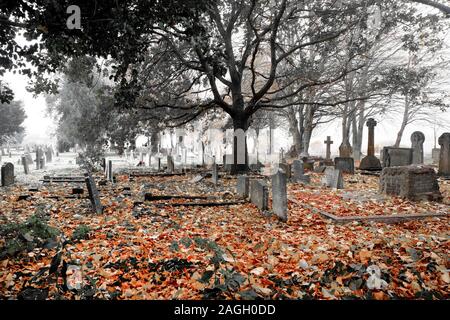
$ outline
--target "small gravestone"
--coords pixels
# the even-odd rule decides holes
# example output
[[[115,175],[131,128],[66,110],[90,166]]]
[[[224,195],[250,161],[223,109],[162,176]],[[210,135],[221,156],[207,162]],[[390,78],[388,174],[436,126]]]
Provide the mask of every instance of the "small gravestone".
[[[107,171],[107,180],[111,182],[112,183],[114,182],[113,165],[113,164],[112,160],[108,160]]]
[[[403,166],[401,167],[394,167],[384,168],[380,177],[379,189],[381,193],[398,196],[404,198],[415,201],[423,200],[436,201],[442,201],[442,196],[440,192],[436,174],[433,168],[421,166]]]
[[[44,154],[41,148],[38,148],[36,151],[36,169],[38,170],[43,169],[45,163],[45,161],[43,166],[42,158],[43,160],[44,158]]]
[[[105,174],[106,172],[106,158],[102,158],[101,161],[101,166]]]
[[[334,160],[334,165],[335,169],[339,170],[343,173],[347,173],[354,174],[355,171],[354,166],[354,159],[350,157],[336,157]]]
[[[45,154],[46,162],[48,163],[52,162],[52,158],[53,154],[52,149],[48,148],[45,150]]]
[[[304,174],[304,163],[300,160],[294,160],[292,164],[292,181],[296,183],[300,183],[309,184],[310,182],[310,176]]]
[[[99,193],[94,180],[90,174],[86,174],[85,176],[86,176],[85,180],[89,195],[89,198],[92,204],[94,210],[97,214],[101,214],[103,211],[103,207],[100,200]]]
[[[174,171],[174,164],[173,157],[169,155],[168,157],[167,155],[167,169],[168,173],[173,173]]]
[[[157,170],[158,172],[161,171],[161,159],[159,156],[157,159]]]
[[[214,185],[217,185],[218,183],[218,168],[216,163],[213,163],[212,166],[212,181]]]
[[[25,175],[29,174],[29,167],[28,162],[25,156],[22,156],[21,158],[21,162],[23,166],[24,170],[24,174],[27,174]]]
[[[416,131],[412,133],[411,137],[411,141],[412,145],[411,144],[412,154],[412,164],[423,164],[424,162],[424,156],[423,145],[425,140],[425,136],[422,132],[418,131]]]
[[[283,221],[287,221],[287,184],[286,186],[287,181],[286,176],[280,169],[277,173],[272,176],[272,202],[273,212]]]
[[[247,198],[249,195],[249,177],[245,176],[238,176],[237,181],[237,193],[239,197],[243,198]]]
[[[6,187],[14,184],[14,165],[11,163],[5,163],[1,168],[1,185],[2,187]]]
[[[325,171],[324,176],[322,179],[322,184],[330,188],[337,189],[343,189],[344,185],[343,178],[341,170],[337,169],[333,167],[327,167]]]
[[[344,158],[350,158],[353,152],[353,149],[348,140],[349,139],[347,139],[343,141],[339,147],[339,157]]]
[[[382,153],[382,163],[383,167],[407,166],[412,164],[412,159],[413,149],[409,148],[384,147]]]
[[[432,160],[433,164],[439,164],[440,154],[440,148],[433,148],[432,151]]]
[[[266,184],[264,181],[256,180],[251,180],[250,187],[250,198],[251,202],[257,206],[260,210],[264,211],[268,210],[268,189]]]
[[[368,131],[368,141],[367,156],[362,159],[359,167],[361,170],[374,171],[378,171],[382,169],[381,164],[379,160],[374,154],[375,151],[374,146],[374,129],[377,123],[373,118],[369,118],[367,122]]]
[[[450,177],[450,133],[446,133],[442,134],[439,139],[438,142],[441,148],[440,149],[439,169],[438,174],[445,177]]]

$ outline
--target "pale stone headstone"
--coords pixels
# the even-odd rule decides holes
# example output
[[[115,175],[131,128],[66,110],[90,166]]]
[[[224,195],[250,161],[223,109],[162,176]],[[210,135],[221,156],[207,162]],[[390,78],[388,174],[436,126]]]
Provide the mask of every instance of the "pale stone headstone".
[[[249,177],[245,176],[238,176],[237,181],[237,193],[239,197],[243,198],[247,198],[249,195]]]
[[[377,123],[373,118],[369,118],[367,122],[368,132],[368,141],[367,156],[362,159],[360,163],[360,169],[363,170],[373,171],[377,171],[382,169],[381,164],[379,160],[374,154],[375,149],[374,148],[374,129],[377,124]]]
[[[287,184],[286,186],[287,181],[286,176],[280,169],[277,173],[272,176],[272,202],[273,212],[283,221],[287,221]]]
[[[343,189],[344,185],[343,178],[341,170],[337,169],[333,167],[327,167],[325,171],[324,176],[322,179],[322,184],[326,185],[328,187],[335,189]]]
[[[439,169],[438,174],[441,176],[450,177],[450,133],[448,132],[442,134],[439,139],[438,142],[441,148],[440,149]]]
[[[418,131],[416,131],[412,133],[411,137],[411,141],[412,145],[411,144],[412,154],[412,164],[423,164],[424,162],[424,157],[423,144],[425,140],[425,136],[422,132]]]
[[[92,204],[94,210],[97,214],[101,214],[103,211],[103,207],[100,200],[99,193],[94,180],[90,174],[86,174],[86,179],[85,179],[89,195],[89,198]]]
[[[409,148],[384,147],[382,152],[382,156],[383,162],[382,160],[383,167],[407,166],[412,164],[412,159],[413,149]]]
[[[214,185],[217,185],[218,183],[218,168],[216,163],[213,163],[212,166],[212,181]]]
[[[355,170],[354,169],[354,159],[350,157],[336,157],[334,160],[334,165],[335,169],[340,170],[344,173],[347,173],[354,174]]]
[[[264,181],[256,180],[251,180],[250,195],[250,199],[252,203],[256,205],[259,209],[263,211],[268,210],[268,189],[266,184]]]
[[[14,166],[13,164],[8,162],[9,163],[5,163],[1,168],[1,186],[4,187],[9,186],[14,184]]]

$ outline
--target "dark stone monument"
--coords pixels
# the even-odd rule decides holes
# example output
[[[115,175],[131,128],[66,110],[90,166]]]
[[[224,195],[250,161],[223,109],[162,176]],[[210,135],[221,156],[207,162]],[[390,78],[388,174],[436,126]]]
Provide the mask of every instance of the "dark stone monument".
[[[107,180],[113,183],[114,182],[113,173],[113,165],[112,160],[108,160],[107,171]]]
[[[286,186],[287,181],[286,176],[280,169],[276,174],[272,176],[272,202],[273,212],[283,221],[287,221],[287,184]]]
[[[379,160],[374,154],[374,129],[377,124],[377,123],[373,118],[369,118],[366,125],[367,125],[368,129],[368,141],[367,156],[362,159],[360,163],[360,167],[358,167],[362,170],[373,171],[378,171],[382,169],[381,164]]]
[[[355,171],[354,166],[354,159],[350,157],[336,157],[334,160],[334,165],[335,169],[340,170],[344,173],[347,173],[354,174]]]
[[[353,150],[348,140],[348,139],[344,141],[343,141],[339,147],[339,156],[342,158],[350,158],[353,152]]]
[[[440,192],[436,174],[433,168],[420,166],[402,166],[400,167],[392,167],[384,168],[381,174],[379,188],[381,193],[398,196],[404,198],[415,201],[425,200],[434,201],[442,201],[442,196]]]
[[[264,181],[256,180],[251,180],[250,194],[250,198],[251,202],[257,206],[260,210],[264,211],[268,210],[268,189],[266,184]]]
[[[383,167],[407,166],[412,164],[412,157],[413,149],[409,148],[384,147],[382,153],[382,161]]]
[[[28,162],[26,156],[22,156],[21,158],[21,162],[23,166],[24,170],[24,174],[29,174],[29,167]]]
[[[294,160],[292,164],[292,181],[296,183],[300,183],[309,184],[310,182],[310,176],[304,174],[304,164],[305,163],[300,160]]]
[[[85,174],[86,178],[85,178],[90,200],[92,204],[94,211],[98,214],[104,213],[103,212],[103,207],[101,203],[97,187],[94,180],[90,174]]]
[[[286,178],[289,179],[291,179],[291,165],[287,163],[279,163],[278,165],[279,169],[280,169],[286,174]]]
[[[167,169],[168,173],[173,173],[174,171],[174,166],[173,157],[169,155],[168,157],[167,155]]]
[[[237,195],[242,198],[247,198],[249,195],[249,177],[245,176],[238,176],[237,181]]]
[[[439,169],[438,174],[441,176],[450,177],[450,133],[448,132],[442,134],[439,139],[438,142],[441,147],[440,150]]]
[[[1,168],[1,186],[4,187],[9,186],[14,184],[14,165],[11,163],[5,163]]]
[[[423,164],[424,162],[424,157],[423,144],[425,140],[425,136],[422,132],[418,131],[416,131],[412,133],[411,137],[411,141],[412,145],[411,144],[412,154],[412,164]]]

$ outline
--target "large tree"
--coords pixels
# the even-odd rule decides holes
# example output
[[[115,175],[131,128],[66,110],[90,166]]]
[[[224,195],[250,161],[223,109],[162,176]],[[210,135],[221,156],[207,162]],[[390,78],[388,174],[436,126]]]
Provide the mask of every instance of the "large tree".
[[[26,114],[21,101],[14,101],[10,103],[0,103],[0,145],[6,142],[10,139],[14,137],[23,133],[24,131],[23,123],[26,118]]]

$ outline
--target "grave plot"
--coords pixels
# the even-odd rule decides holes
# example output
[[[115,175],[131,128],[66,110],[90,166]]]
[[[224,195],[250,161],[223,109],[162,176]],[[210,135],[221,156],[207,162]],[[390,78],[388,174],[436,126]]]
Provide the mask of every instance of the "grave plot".
[[[445,183],[441,183],[441,190],[445,197],[443,203],[428,201],[413,201],[393,196],[380,194],[378,190],[378,178],[370,176],[362,177],[357,175],[354,177],[346,177],[345,185],[345,189],[333,190],[322,186],[312,185],[300,189],[294,185],[290,186],[289,193],[291,201],[295,204],[317,212],[336,221],[343,222],[347,222],[357,220],[389,221],[396,222],[415,218],[442,217],[450,212],[450,203],[449,198],[450,190],[449,185]],[[313,180],[317,181],[317,176]]]

